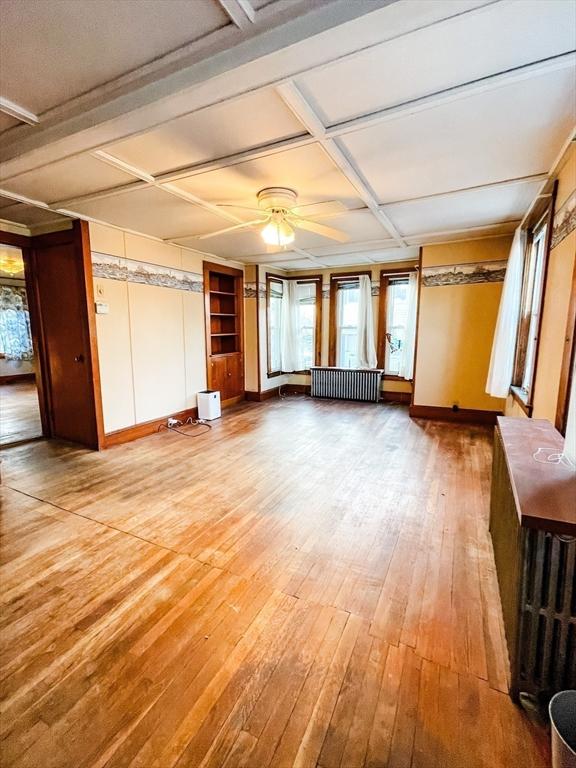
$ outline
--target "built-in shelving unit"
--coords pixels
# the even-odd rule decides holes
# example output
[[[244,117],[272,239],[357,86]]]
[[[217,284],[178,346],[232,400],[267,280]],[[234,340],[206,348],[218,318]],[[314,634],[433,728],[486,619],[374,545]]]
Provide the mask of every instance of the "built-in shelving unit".
[[[206,325],[206,337],[208,360],[208,383],[210,388],[220,390],[223,401],[238,397],[243,393],[242,325],[243,319],[243,271],[226,266],[204,262],[204,282]]]

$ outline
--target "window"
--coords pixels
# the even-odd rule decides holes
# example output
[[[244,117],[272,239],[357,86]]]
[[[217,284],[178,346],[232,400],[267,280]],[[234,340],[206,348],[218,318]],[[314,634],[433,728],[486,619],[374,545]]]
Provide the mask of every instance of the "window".
[[[384,369],[385,376],[403,378],[409,380],[413,377],[413,366],[416,326],[417,300],[417,272],[413,269],[402,273],[383,270],[380,277],[379,333],[378,338],[378,365]]]
[[[281,318],[283,291],[283,281],[270,278],[268,280],[268,373],[281,373]]]
[[[547,225],[546,221],[534,230],[531,242],[527,250],[524,271],[522,297],[516,356],[515,376],[514,381],[516,390],[526,405],[531,404],[536,362],[546,263]]]
[[[308,282],[297,282],[298,322],[298,341],[303,369],[309,370],[311,366],[315,364],[316,308],[316,284]]]
[[[358,364],[358,358],[357,354],[358,340],[359,284],[358,279],[349,282],[339,281],[337,285],[337,313],[336,336],[336,366],[344,368],[356,368]]]
[[[284,349],[293,347],[292,343],[287,343],[286,334],[291,332],[287,325],[292,325],[296,344],[296,351],[300,370],[309,370],[310,366],[320,363],[321,294],[322,286],[320,276],[312,276],[301,279],[288,278],[284,279],[273,276],[267,276],[268,336],[268,371],[270,375],[282,373],[284,369],[292,371],[293,367],[285,362],[283,367],[282,351],[284,339]],[[290,300],[290,295],[294,296],[295,306],[292,313],[283,303]],[[288,280],[296,287],[293,292],[287,290]]]

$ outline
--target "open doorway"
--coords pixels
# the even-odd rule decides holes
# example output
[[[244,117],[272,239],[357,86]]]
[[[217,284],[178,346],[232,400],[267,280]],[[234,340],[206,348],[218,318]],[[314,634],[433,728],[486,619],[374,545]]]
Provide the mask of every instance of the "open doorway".
[[[42,427],[39,402],[29,306],[22,250],[18,247],[0,244],[0,445],[4,446],[17,442],[38,438],[42,436]]]

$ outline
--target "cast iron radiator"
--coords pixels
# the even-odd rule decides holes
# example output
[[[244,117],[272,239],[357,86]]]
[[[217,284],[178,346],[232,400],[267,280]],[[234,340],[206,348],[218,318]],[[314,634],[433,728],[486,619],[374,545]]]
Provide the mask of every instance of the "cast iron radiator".
[[[317,367],[311,366],[311,396],[337,399],[347,399],[374,402],[378,402],[380,398],[380,383],[383,371],[379,369],[346,369],[331,367]]]
[[[513,669],[513,681],[519,691],[534,695],[542,692],[551,693],[576,686],[576,539],[542,531],[525,529],[523,533],[523,576],[521,581],[519,646]]]

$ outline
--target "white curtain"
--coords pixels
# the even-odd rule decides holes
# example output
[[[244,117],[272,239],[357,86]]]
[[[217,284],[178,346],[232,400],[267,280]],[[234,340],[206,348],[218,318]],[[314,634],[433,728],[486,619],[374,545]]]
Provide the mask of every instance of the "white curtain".
[[[401,355],[399,363],[399,375],[408,381],[413,378],[417,312],[418,286],[418,274],[414,272],[409,275],[408,292],[408,305],[404,345],[401,351]]]
[[[374,336],[374,330],[373,307],[371,291],[371,279],[366,275],[361,275],[359,279],[358,325],[358,332],[357,336],[358,346],[358,364],[359,368],[376,368],[377,364],[377,360]]]
[[[515,232],[507,265],[494,337],[489,370],[486,386],[486,392],[495,397],[503,398],[507,397],[512,382],[518,325],[521,300],[524,256],[525,246],[525,232],[519,228]]]
[[[286,372],[299,371],[303,369],[298,340],[299,330],[297,284],[295,280],[283,280],[283,292],[281,310],[280,337],[281,371]]]

